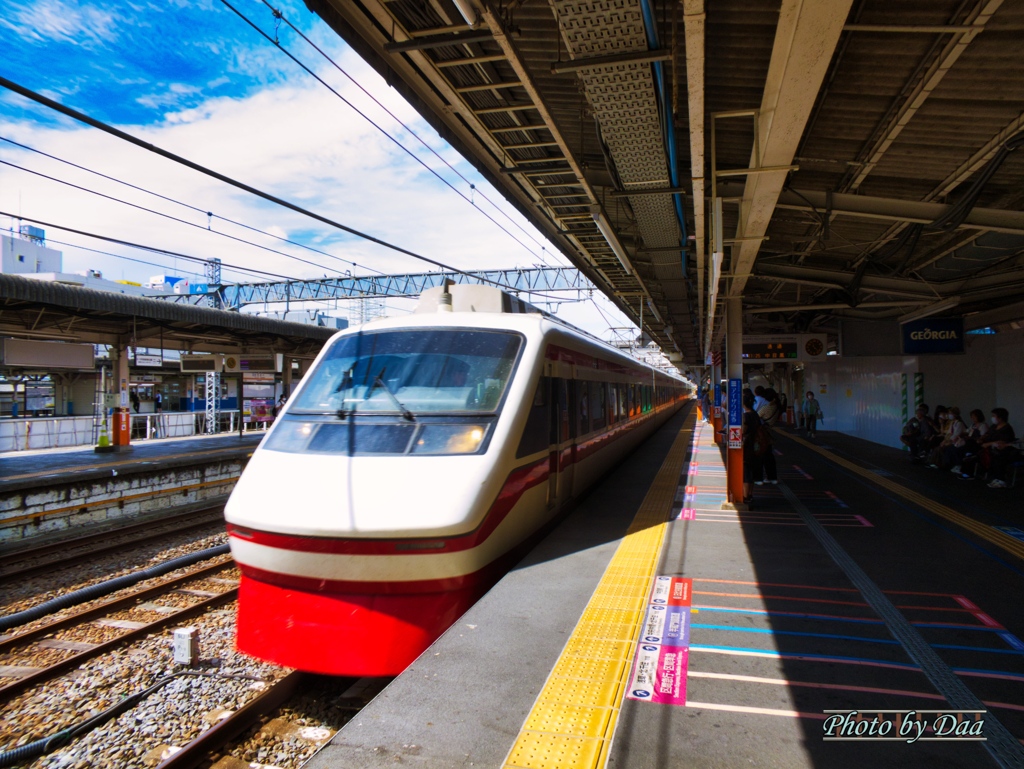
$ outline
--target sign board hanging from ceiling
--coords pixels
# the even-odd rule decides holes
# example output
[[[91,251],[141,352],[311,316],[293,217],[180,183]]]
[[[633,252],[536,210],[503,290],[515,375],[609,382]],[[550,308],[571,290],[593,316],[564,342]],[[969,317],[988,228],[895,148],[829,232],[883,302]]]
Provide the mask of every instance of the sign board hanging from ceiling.
[[[752,335],[744,334],[743,339],[743,362],[763,361],[794,362],[812,362],[825,360],[828,351],[827,336],[823,334],[798,334]]]
[[[2,339],[2,365],[18,367],[29,367],[43,370],[56,369],[87,369],[91,370],[95,368],[95,347],[91,344],[84,344],[13,339]]]
[[[937,354],[961,354],[965,352],[964,333],[964,322],[962,317],[954,318],[928,318],[901,324],[901,342],[903,354],[910,355]]]

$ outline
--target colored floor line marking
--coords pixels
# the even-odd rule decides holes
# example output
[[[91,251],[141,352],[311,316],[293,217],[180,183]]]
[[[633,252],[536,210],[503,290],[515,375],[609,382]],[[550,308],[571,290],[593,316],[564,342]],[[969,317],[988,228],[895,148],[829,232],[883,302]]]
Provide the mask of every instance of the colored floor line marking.
[[[583,613],[522,726],[502,766],[517,769],[550,763],[550,756],[560,756],[559,767],[589,769],[605,765],[631,667],[651,582],[658,564],[679,477],[690,450],[694,414],[686,416],[685,428],[678,434],[627,531],[616,550]],[[623,575],[631,577],[635,586],[623,590]],[[695,446],[699,432],[692,439]]]
[[[1019,559],[1024,560],[1024,542],[954,510],[900,484],[838,456],[834,453],[794,435],[788,435],[790,439],[816,452],[832,462],[856,474],[918,506],[965,529]]]
[[[741,628],[732,626],[692,623],[691,628],[755,634],[765,634],[775,636],[786,636],[820,638],[872,643],[887,645],[899,645],[899,641],[892,639],[886,639],[804,631],[791,631],[763,628]],[[1013,649],[1000,649],[962,645],[931,643],[932,648],[941,649],[958,650],[1009,655],[1024,655],[1024,646]]]
[[[755,593],[732,593],[712,591],[700,591],[694,590],[694,595],[708,595],[722,597],[735,597],[747,599],[761,599],[795,601],[833,605],[840,605],[862,607],[868,608],[868,604],[863,602],[843,601],[828,599]],[[972,614],[976,613],[964,608],[917,605],[909,605],[898,604],[895,608],[910,610],[965,613]]]
[[[839,615],[815,614],[797,612],[717,606],[695,605],[701,611],[787,617],[865,624],[880,625],[885,624],[881,619],[850,617]],[[1000,629],[978,624],[971,625],[927,622],[913,622],[914,626],[941,629],[974,630],[999,634]]]
[[[693,582],[711,582],[716,583],[771,587],[796,588],[801,589],[831,591],[836,592],[859,592],[854,588],[834,587],[800,584],[718,579],[694,577]],[[979,611],[981,608],[962,595],[937,592],[893,590],[884,590],[885,595],[907,595],[949,598],[972,610]]]
[[[696,709],[708,709],[713,710],[748,714],[816,720],[825,720],[828,716],[823,714],[784,710],[735,705],[697,702],[689,702],[686,707]]]
[[[902,696],[932,700],[945,701],[944,697],[934,693],[873,687],[868,687],[830,683],[807,682],[742,675],[696,671],[690,670],[688,676],[692,678],[702,678],[791,687],[821,689],[830,691],[836,690]],[[986,706],[1019,711],[1024,711],[1024,705],[994,701],[983,701]]]
[[[894,669],[912,672],[920,672],[920,668],[913,664],[867,658],[801,653],[781,653],[771,650],[721,645],[690,644],[690,652],[721,654],[729,656],[746,656],[807,662],[843,664]],[[991,670],[970,668],[953,668],[954,673],[965,676],[1024,682],[1024,675],[1008,671]]]

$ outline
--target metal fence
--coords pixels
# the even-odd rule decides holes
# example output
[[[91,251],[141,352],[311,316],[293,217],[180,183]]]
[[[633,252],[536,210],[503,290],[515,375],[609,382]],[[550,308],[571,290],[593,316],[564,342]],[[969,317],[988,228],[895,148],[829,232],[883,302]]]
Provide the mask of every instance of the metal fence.
[[[96,445],[95,419],[91,416],[66,416],[62,417],[19,418],[0,419],[0,453],[55,448]],[[135,442],[206,434],[205,412],[165,412],[161,413],[131,414],[131,441]],[[228,433],[238,431],[239,410],[221,410],[218,415],[218,433]],[[245,424],[246,430],[265,429],[265,423]],[[112,424],[108,416],[107,421],[108,435],[111,435]]]

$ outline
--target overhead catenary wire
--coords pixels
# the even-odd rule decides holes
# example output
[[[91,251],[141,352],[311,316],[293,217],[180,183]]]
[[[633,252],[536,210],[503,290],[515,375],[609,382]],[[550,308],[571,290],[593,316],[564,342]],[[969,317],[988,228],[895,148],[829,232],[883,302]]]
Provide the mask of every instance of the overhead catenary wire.
[[[535,257],[540,258],[532,249],[487,213],[473,203],[472,199],[456,187],[393,136],[384,128],[358,108],[342,94],[302,62],[279,42],[265,32],[227,0],[221,0],[221,2],[268,42],[273,45],[304,71],[315,79],[379,131],[398,147],[444,184]]]
[[[4,165],[69,187],[173,221],[206,232],[210,232],[232,240],[292,259],[320,269],[324,269],[324,265],[235,236],[219,231],[209,230],[201,225],[169,214],[79,185],[0,159],[0,165]],[[331,257],[352,264],[338,257]]]
[[[281,20],[307,44],[395,121],[424,147],[462,180],[472,188],[499,213],[503,216],[546,252],[544,245],[533,236],[529,231],[516,221],[485,194],[475,187],[474,183],[464,175],[441,154],[384,104],[347,71],[342,67],[285,16],[283,12],[273,6],[266,0],[260,0],[273,12],[275,19]]]
[[[385,273],[375,269],[313,247],[232,219],[162,194],[103,173],[5,137],[0,136],[1,141],[85,172],[180,206],[201,214],[266,236],[343,262],[358,268],[381,274]],[[219,231],[208,230],[220,234]]]
[[[178,270],[177,266],[171,266],[127,256],[78,244],[47,237],[47,243],[51,243],[132,262],[155,267],[166,270],[171,269]],[[248,268],[236,267],[238,268],[224,268],[224,273],[233,273],[245,277],[252,275],[266,275]],[[201,273],[197,271],[188,271],[189,274],[200,277]],[[195,256],[196,262],[208,263]],[[286,278],[290,280],[298,280],[295,278]]]
[[[99,240],[176,258],[194,262],[205,265],[210,260],[170,250],[137,243],[123,239],[91,232],[20,214],[16,214],[5,211],[0,211],[0,216],[4,216],[35,223],[44,227],[51,228]],[[291,281],[296,279],[288,276],[241,266],[226,262],[222,262],[222,266],[233,270]]]
[[[519,289],[501,282],[477,276],[467,271],[415,252],[342,223],[259,189],[136,137],[106,123],[60,103],[0,75],[0,86],[79,122],[90,126],[129,143],[279,206],[303,215],[329,226],[389,249],[448,271],[469,277],[480,282],[512,291],[520,290],[534,295],[548,296],[539,292]]]

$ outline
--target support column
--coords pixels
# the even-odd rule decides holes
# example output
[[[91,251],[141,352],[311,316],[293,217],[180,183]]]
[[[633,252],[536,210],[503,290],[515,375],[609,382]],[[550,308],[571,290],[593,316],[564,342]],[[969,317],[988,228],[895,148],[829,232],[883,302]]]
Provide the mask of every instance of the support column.
[[[130,374],[129,369],[130,360],[127,346],[118,346],[117,351],[116,378],[115,390],[118,394],[117,404],[113,411],[113,429],[112,442],[117,452],[124,452],[133,451],[130,444],[131,432],[131,415],[129,393]]]
[[[743,503],[743,457],[741,431],[743,412],[741,400],[743,377],[742,350],[742,297],[728,297],[726,301],[726,330],[727,334],[726,355],[726,366],[729,382],[729,405],[727,465],[727,474],[728,502],[739,509],[746,509]]]
[[[716,358],[713,352],[712,356],[711,379],[712,423],[715,436],[715,442],[721,446],[724,442],[721,434],[724,430],[722,414],[722,404],[724,395],[721,391],[722,367],[720,358]],[[715,363],[716,359],[720,362]]]
[[[293,375],[292,372],[292,358],[284,355],[283,362],[283,392],[286,398],[290,398],[292,390]]]

